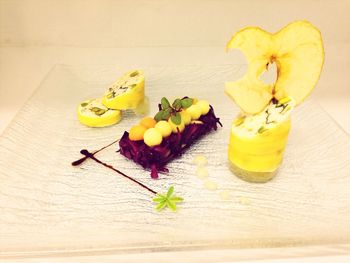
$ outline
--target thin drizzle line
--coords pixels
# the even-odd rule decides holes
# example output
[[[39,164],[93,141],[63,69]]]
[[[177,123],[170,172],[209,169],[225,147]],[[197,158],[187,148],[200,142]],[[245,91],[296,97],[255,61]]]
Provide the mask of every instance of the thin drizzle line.
[[[118,139],[113,142],[92,153],[89,153],[93,155],[111,146],[119,141],[121,139]],[[76,166],[81,164],[90,157],[85,156],[80,159],[73,162],[72,163],[73,166]]]

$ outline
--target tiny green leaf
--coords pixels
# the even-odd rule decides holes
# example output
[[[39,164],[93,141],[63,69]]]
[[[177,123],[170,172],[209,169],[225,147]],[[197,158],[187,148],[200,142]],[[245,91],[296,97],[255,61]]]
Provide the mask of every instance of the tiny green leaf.
[[[172,195],[174,191],[174,187],[172,185],[168,190],[167,194],[167,198],[171,197],[171,195]]]
[[[183,198],[181,197],[174,196],[170,198],[171,201],[175,203],[178,202],[182,202],[183,200]]]
[[[167,204],[166,200],[161,201],[156,207],[156,210],[159,211],[163,209]]]
[[[162,196],[158,196],[158,195],[152,199],[154,203],[155,202],[160,202],[164,200],[166,198]]]
[[[176,204],[171,201],[172,200],[167,199],[166,204],[171,210],[175,212],[177,208],[176,209]]]
[[[180,125],[181,123],[181,117],[180,113],[176,112],[176,113],[171,115],[171,121],[176,125]]]
[[[171,114],[172,110],[171,108],[168,108],[164,110],[163,111],[162,119],[164,120],[168,120]]]
[[[85,107],[89,104],[85,102],[83,103],[81,103],[82,108],[83,107]]]
[[[163,110],[166,109],[168,109],[170,106],[170,102],[166,99],[168,98],[163,97],[161,100],[161,105]]]
[[[181,101],[180,99],[175,99],[172,105],[176,110],[179,110],[181,107],[182,106]]]
[[[193,103],[193,99],[191,98],[185,98],[181,100],[181,104],[182,108],[183,108],[185,109],[190,107]]]
[[[184,201],[183,200],[183,198],[175,196],[172,196],[174,192],[174,188],[172,185],[168,190],[166,195],[158,193],[152,200],[156,203],[158,203],[156,206],[156,210],[159,211],[166,207],[167,207],[173,211],[175,212],[177,208],[176,205],[176,203]]]
[[[163,111],[159,111],[154,117],[154,119],[158,122],[162,120],[163,118]]]

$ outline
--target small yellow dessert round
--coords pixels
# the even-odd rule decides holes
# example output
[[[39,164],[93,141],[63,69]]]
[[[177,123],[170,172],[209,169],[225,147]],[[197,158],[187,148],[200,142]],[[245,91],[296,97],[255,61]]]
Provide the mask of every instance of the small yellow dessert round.
[[[150,147],[156,146],[161,144],[163,138],[161,133],[158,129],[154,128],[150,128],[149,130],[148,128],[144,134],[144,143]]]
[[[101,99],[90,99],[92,100],[87,100],[79,104],[77,111],[79,121],[83,124],[90,127],[104,127],[113,125],[120,122],[122,115],[121,111],[109,109],[102,104]]]
[[[130,130],[129,135],[129,139],[133,141],[136,141],[143,140],[145,132],[146,132],[147,128],[141,125],[134,125]]]
[[[208,101],[204,100],[200,100],[195,104],[198,105],[201,109],[201,115],[205,115],[209,112],[210,108],[210,105]]]
[[[191,105],[188,109],[187,107],[186,112],[190,114],[192,119],[193,120],[197,120],[201,116],[202,110],[200,106],[196,104]]]
[[[170,124],[166,121],[162,120],[162,121],[157,122],[155,126],[156,129],[161,133],[163,137],[169,137],[172,132],[172,128]]]
[[[141,119],[140,124],[141,125],[147,128],[151,128],[155,127],[156,123],[157,123],[155,119],[152,117],[143,117],[145,118]]]
[[[191,120],[191,115],[185,110],[183,110],[180,112],[181,118],[183,121],[185,125],[186,125],[190,124]]]

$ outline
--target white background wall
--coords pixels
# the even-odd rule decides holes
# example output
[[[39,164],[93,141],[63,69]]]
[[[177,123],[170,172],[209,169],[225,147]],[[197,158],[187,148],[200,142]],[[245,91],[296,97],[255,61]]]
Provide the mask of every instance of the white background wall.
[[[344,113],[344,109],[334,109],[334,105],[350,105],[350,72],[350,0],[186,0],[171,1],[167,0],[135,0],[131,1],[93,0],[0,0],[0,132],[38,85],[48,71],[56,63],[77,64],[97,64],[115,62],[122,59],[129,60],[133,52],[145,60],[152,61],[151,53],[140,50],[140,47],[159,47],[159,55],[168,63],[189,63],[196,59],[199,64],[208,56],[204,50],[195,47],[213,47],[222,48],[224,57],[224,46],[234,32],[247,25],[257,25],[271,32],[276,31],[291,21],[302,19],[308,19],[322,31],[326,54],[326,58],[322,75],[313,94],[338,121]],[[184,47],[184,52],[179,52],[174,55],[170,48]],[[346,127],[350,132],[350,121]],[[206,58],[207,62],[216,58]],[[346,110],[350,115],[350,106]],[[190,46],[195,49],[185,49]]]
[[[249,25],[259,25],[267,30],[274,31],[291,21],[301,19],[308,19],[322,30],[326,43],[350,43],[350,1],[346,0],[205,0],[180,0],[176,1],[164,0],[135,0],[131,1],[105,0],[0,0],[0,46],[48,46],[46,45],[97,47],[154,46],[223,46],[236,29]]]

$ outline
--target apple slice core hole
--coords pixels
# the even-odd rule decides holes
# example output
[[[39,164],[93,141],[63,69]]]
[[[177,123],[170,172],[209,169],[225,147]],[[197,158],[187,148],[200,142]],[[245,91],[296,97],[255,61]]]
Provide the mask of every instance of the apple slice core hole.
[[[275,84],[277,79],[277,66],[275,62],[271,62],[266,64],[266,70],[261,74],[260,79],[262,81],[266,84],[271,85],[271,84]]]

